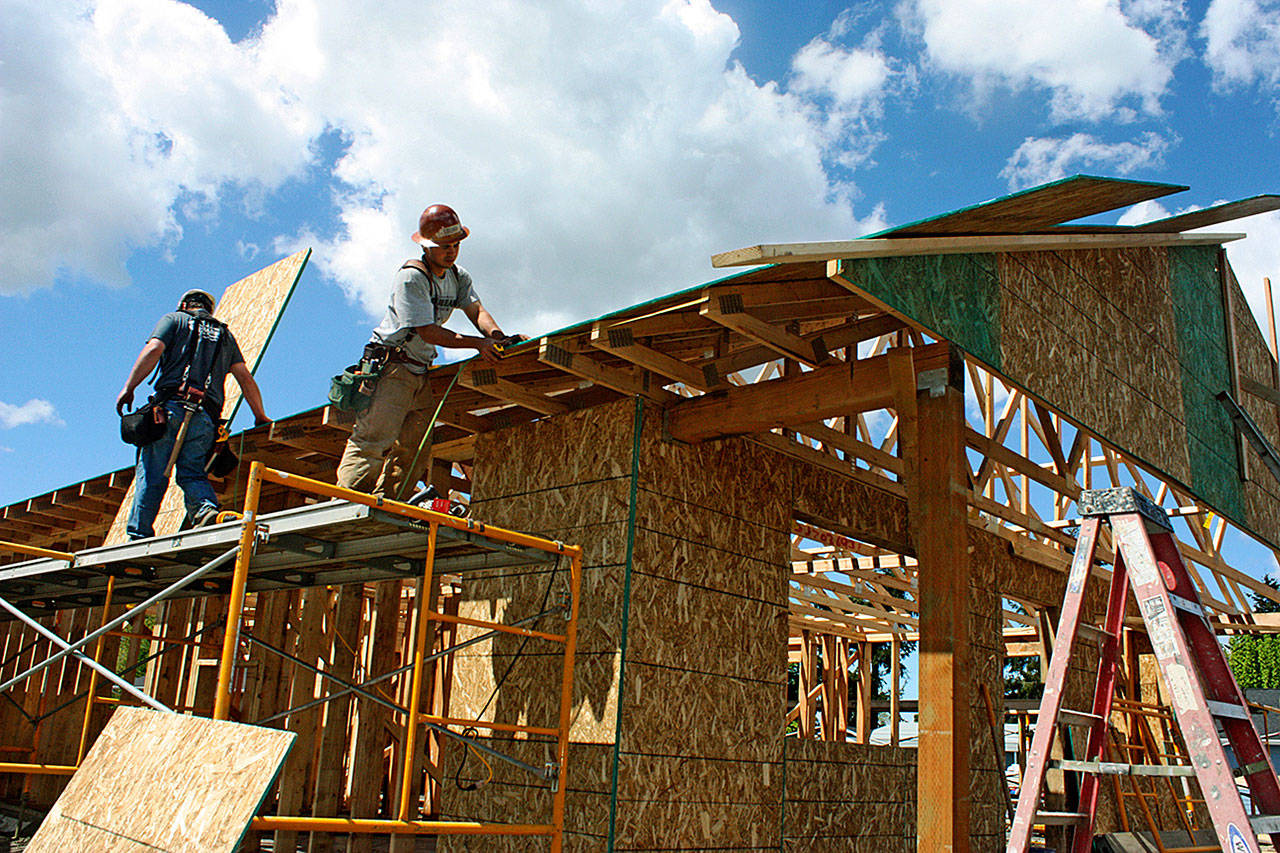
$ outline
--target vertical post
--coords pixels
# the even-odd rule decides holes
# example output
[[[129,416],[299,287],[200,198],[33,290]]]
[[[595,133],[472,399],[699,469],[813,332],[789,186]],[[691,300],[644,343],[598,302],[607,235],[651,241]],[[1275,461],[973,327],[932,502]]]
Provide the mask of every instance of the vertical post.
[[[874,726],[874,716],[871,710],[871,706],[874,689],[875,671],[873,660],[873,645],[868,642],[860,642],[858,646],[859,672],[857,707],[857,743],[869,745],[871,732]]]
[[[798,678],[798,731],[800,739],[813,739],[815,732],[815,710],[813,701],[810,695],[815,685],[815,664],[813,652],[813,641],[810,631],[801,630],[801,648]]]
[[[409,814],[417,730],[418,726],[426,643],[430,632],[428,622],[431,615],[430,594],[434,581],[433,575],[435,551],[439,524],[432,521],[429,528],[428,544],[421,591],[417,597],[417,615],[414,627],[414,661],[407,719],[402,754],[402,773],[398,814],[398,820],[407,821]]]
[[[97,684],[97,671],[90,669],[88,692],[86,698],[86,705],[76,763],[78,767],[83,760],[86,750],[91,718],[95,703]],[[102,626],[106,626],[109,621],[110,610],[114,587],[114,575],[108,578],[102,613]],[[97,638],[93,655],[93,659],[100,663],[105,638],[105,634]]]
[[[561,689],[561,699],[558,728],[560,733],[557,748],[557,782],[554,796],[552,821],[555,832],[552,838],[551,853],[561,853],[565,818],[565,803],[567,791],[567,769],[573,695],[573,669],[576,652],[576,641],[583,556],[581,547],[576,547],[572,554],[570,566],[570,611],[566,634],[565,653]]]
[[[216,692],[213,719],[224,720],[229,718],[231,694],[231,678],[242,617],[245,592],[256,530],[256,517],[261,487],[263,464],[255,460],[251,465],[247,483],[238,553],[236,559],[228,608],[228,618],[225,626]]]
[[[889,700],[890,704],[890,744],[898,747],[900,739],[899,721],[900,717],[900,692],[901,640],[899,636],[895,631],[891,641],[891,683]]]
[[[964,451],[963,363],[958,350],[950,348],[945,366],[918,369],[914,389],[898,389],[901,397],[914,390],[915,423],[903,434],[902,454],[907,475],[910,533],[919,563],[920,595],[920,696],[917,806],[919,851],[963,853],[970,851],[970,728],[972,683],[970,641],[967,500],[967,464]]]

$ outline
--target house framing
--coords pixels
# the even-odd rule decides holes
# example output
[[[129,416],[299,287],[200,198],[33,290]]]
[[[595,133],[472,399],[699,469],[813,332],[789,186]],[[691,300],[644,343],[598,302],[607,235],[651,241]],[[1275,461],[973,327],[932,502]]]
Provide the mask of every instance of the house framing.
[[[1186,188],[1079,176],[856,241],[750,247],[714,257],[714,264],[755,268],[522,343],[496,364],[467,362],[434,368],[431,382],[444,399],[429,474],[435,484],[470,497],[474,519],[582,548],[582,593],[565,770],[562,845],[572,849],[1003,850],[1008,792],[986,710],[1001,716],[1005,655],[1044,654],[1072,552],[1074,500],[1081,489],[1131,484],[1169,511],[1216,628],[1224,633],[1257,631],[1249,596],[1276,593],[1222,556],[1229,535],[1280,548],[1280,485],[1237,436],[1216,395],[1227,391],[1280,446],[1280,373],[1221,248],[1240,235],[1186,232],[1280,206],[1268,195],[1133,228],[1069,223]],[[287,726],[300,735],[272,802],[279,814],[543,824],[559,791],[512,762],[481,763],[473,746],[429,730],[425,750],[404,752],[404,716],[364,697],[303,707],[319,694],[317,670],[360,683],[410,660],[416,601],[463,620],[517,622],[539,616],[559,592],[555,570],[533,562],[451,573],[428,589],[379,565],[363,583],[300,576],[248,595],[244,625],[292,658],[233,643],[232,718]],[[535,768],[554,758],[555,738],[502,728],[534,726],[562,689],[554,656],[456,620],[429,640],[428,649],[479,640],[436,664],[418,687],[400,675],[383,692],[403,707],[413,697],[439,718],[484,720],[497,728],[466,733]],[[72,768],[119,698],[69,663],[17,687],[0,711],[1,750],[28,770],[0,778],[5,794],[49,804],[66,776],[29,767]],[[140,662],[140,638],[165,653],[145,665],[147,692],[182,711],[211,712],[229,591],[213,579],[198,597],[171,599],[104,638],[95,657],[127,669]],[[99,547],[105,539],[133,474],[128,468],[3,508],[0,541],[63,553]],[[293,474],[329,480],[351,419],[324,406],[236,436],[241,457]],[[43,624],[73,640],[122,610],[89,587],[39,597]],[[904,643],[918,643],[918,747],[901,745],[898,667]],[[1127,699],[1159,704],[1139,630],[1126,632]],[[8,622],[0,680],[41,652],[29,626]],[[306,500],[280,484],[264,484],[259,499],[266,514],[301,508]],[[1104,803],[1098,830],[1127,826],[1126,796],[1118,787]],[[1076,659],[1067,697],[1091,694],[1093,663],[1087,650]],[[0,598],[13,593],[5,572],[33,556],[0,553]],[[222,485],[229,506],[245,502],[244,471]],[[503,837],[501,849],[547,849],[545,838]],[[260,821],[285,846],[303,830]],[[887,696],[877,697],[877,658],[888,662]],[[311,849],[328,850],[334,833],[315,830]],[[887,711],[888,744],[871,736]]]

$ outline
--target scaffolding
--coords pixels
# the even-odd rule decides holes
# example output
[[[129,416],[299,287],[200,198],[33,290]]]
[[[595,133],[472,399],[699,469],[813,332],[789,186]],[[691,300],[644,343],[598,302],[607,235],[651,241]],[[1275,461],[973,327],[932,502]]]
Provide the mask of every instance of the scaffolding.
[[[206,595],[229,595],[212,717],[229,720],[244,684],[235,677],[242,650],[252,643],[310,669],[336,686],[311,706],[354,693],[400,713],[405,721],[401,752],[398,806],[394,818],[378,819],[279,815],[255,817],[250,830],[366,834],[455,834],[545,836],[559,852],[563,837],[573,675],[582,569],[582,548],[354,491],[273,469],[255,461],[250,468],[241,521],[69,554],[2,541],[0,548],[36,558],[0,569],[0,607],[35,630],[58,649],[0,684],[0,694],[68,656],[93,670],[76,766],[0,762],[0,772],[22,774],[70,774],[84,758],[98,676],[111,682],[136,701],[162,711],[172,711],[99,660],[103,640],[136,615],[166,599]],[[246,593],[292,588],[337,585],[391,579],[421,580],[412,632],[412,663],[353,685],[292,656],[246,631],[243,619]],[[530,726],[428,714],[420,706],[428,664],[500,633],[546,643],[562,650],[557,726]],[[514,824],[416,819],[412,813],[413,756],[420,727],[453,738],[526,771],[552,789],[550,822]],[[556,566],[565,558],[569,559],[568,594],[560,603],[511,624],[437,612],[429,592],[442,576],[477,570],[540,564]],[[509,736],[555,738],[555,759],[538,768],[461,733],[468,729],[501,732]],[[102,604],[102,625],[75,642],[67,642],[31,615]],[[274,483],[324,502],[259,515],[261,484]],[[429,655],[433,623],[475,628],[484,633]],[[375,683],[399,675],[411,679],[408,708],[370,691]],[[566,627],[559,634],[523,626],[554,613],[563,615]],[[115,619],[107,619],[112,602],[134,605]]]

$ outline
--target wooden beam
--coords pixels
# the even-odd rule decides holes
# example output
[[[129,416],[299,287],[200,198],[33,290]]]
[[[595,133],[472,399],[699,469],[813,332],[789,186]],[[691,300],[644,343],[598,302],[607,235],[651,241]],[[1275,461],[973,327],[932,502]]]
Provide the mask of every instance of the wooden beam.
[[[889,407],[895,402],[890,371],[890,354],[861,360],[828,364],[796,377],[787,377],[730,389],[679,403],[667,410],[667,432],[673,438],[691,443],[724,436],[755,432],[817,421],[830,417]],[[935,362],[946,352],[947,344],[937,344],[910,350],[918,370],[936,366]]]
[[[713,267],[722,267],[808,262],[850,258],[898,257],[902,256],[1138,247],[1182,245],[1217,245],[1245,238],[1243,233],[1193,234],[1122,233],[1099,235],[997,235],[981,236],[878,238],[843,241],[755,245],[717,254],[711,257]]]
[[[813,340],[807,340],[757,317],[746,310],[741,293],[723,288],[708,288],[708,299],[700,308],[700,315],[772,349],[782,356],[795,359],[811,367],[816,367],[829,359],[830,355],[820,336]]]
[[[481,363],[475,363],[464,367],[458,379],[459,384],[500,400],[512,402],[544,415],[563,414],[571,410],[569,406],[552,398],[530,390],[499,376],[494,368]]]
[[[628,396],[641,396],[663,404],[675,401],[677,396],[647,381],[648,374],[644,373],[638,376],[631,372],[627,372],[606,366],[582,353],[576,353],[566,345],[543,338],[539,342],[538,361],[573,375],[603,386]]]
[[[964,456],[965,421],[962,360],[958,351],[952,349],[946,378],[918,391],[916,400],[918,437],[907,459],[908,512],[919,564],[920,638],[919,656],[920,688],[917,814],[919,849],[967,853],[970,849],[970,699],[972,688],[967,501],[967,466]]]
[[[596,322],[592,328],[590,342],[592,346],[617,356],[668,378],[704,392],[723,386],[710,383],[701,371],[687,363],[637,342],[631,329],[624,325],[609,325],[603,322]]]

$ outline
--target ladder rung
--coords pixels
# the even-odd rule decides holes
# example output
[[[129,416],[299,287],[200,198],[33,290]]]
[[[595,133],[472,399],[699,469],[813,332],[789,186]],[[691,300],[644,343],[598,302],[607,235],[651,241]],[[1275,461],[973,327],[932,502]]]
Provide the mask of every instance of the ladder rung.
[[[1209,711],[1213,716],[1221,718],[1229,718],[1249,721],[1251,719],[1247,709],[1239,705],[1234,703],[1211,700],[1206,700],[1206,705]]]
[[[1050,765],[1060,770],[1093,773],[1103,775],[1151,776],[1164,777],[1190,777],[1195,775],[1194,767],[1182,765],[1140,765],[1112,762],[1094,762],[1074,760],[1054,760]]]
[[[1071,826],[1085,821],[1089,818],[1086,813],[1072,812],[1037,812],[1033,823],[1042,824],[1048,826]]]
[[[1280,833],[1280,815],[1258,815],[1250,817],[1250,823],[1255,832],[1261,834],[1273,834]]]
[[[1234,769],[1232,774],[1237,778],[1241,778],[1270,769],[1267,761],[1259,761],[1251,764],[1241,766]]]
[[[1072,724],[1087,725],[1091,726],[1102,721],[1102,717],[1089,712],[1064,708],[1059,710],[1059,723],[1064,724]]]
[[[1115,639],[1115,634],[1104,629],[1086,622],[1080,622],[1077,629],[1080,633],[1089,635],[1092,639],[1109,638]]]
[[[1205,613],[1203,607],[1197,603],[1171,593],[1169,593],[1169,598],[1172,605],[1176,608],[1199,616],[1204,617]]]

